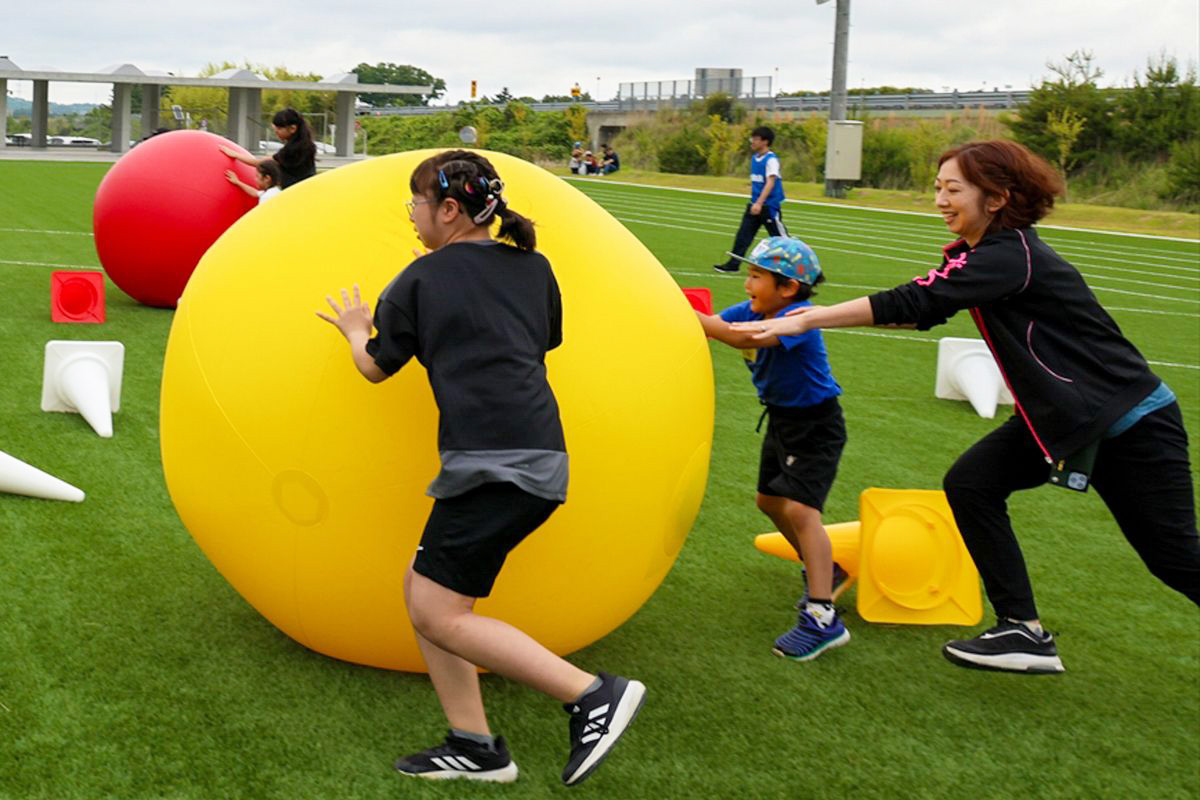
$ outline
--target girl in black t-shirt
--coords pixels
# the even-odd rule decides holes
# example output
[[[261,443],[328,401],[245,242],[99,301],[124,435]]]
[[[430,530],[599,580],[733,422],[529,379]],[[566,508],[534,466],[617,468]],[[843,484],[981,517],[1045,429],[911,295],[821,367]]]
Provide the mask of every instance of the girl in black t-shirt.
[[[482,702],[477,665],[560,699],[568,713],[571,751],[562,779],[569,785],[583,781],[602,760],[639,711],[646,688],[638,681],[580,670],[511,625],[473,612],[476,599],[488,595],[509,551],[542,524],[566,497],[567,459],[556,400],[546,378],[544,354],[561,343],[561,300],[548,260],[535,251],[536,238],[532,222],[507,207],[500,178],[486,158],[468,151],[447,151],[423,161],[412,173],[409,215],[429,253],[419,257],[389,284],[379,299],[374,317],[357,290],[341,290],[342,305],[327,297],[334,315],[317,314],[337,327],[349,343],[354,364],[368,381],[381,382],[414,357],[426,368],[440,414],[438,444],[443,468],[427,492],[436,500],[404,583],[406,604],[424,660],[451,729],[444,743],[397,760],[395,769],[410,776],[511,782],[518,774],[503,738],[492,736]],[[492,240],[489,227],[499,217],[499,235],[512,245]]]
[[[293,108],[287,108],[276,113],[271,121],[276,135],[284,145],[270,157],[277,163],[282,174],[281,189],[285,189],[292,185],[315,175],[316,169],[315,163],[316,147],[311,128],[301,114]],[[220,149],[225,155],[256,167],[262,160],[250,154],[243,154],[221,144]]]

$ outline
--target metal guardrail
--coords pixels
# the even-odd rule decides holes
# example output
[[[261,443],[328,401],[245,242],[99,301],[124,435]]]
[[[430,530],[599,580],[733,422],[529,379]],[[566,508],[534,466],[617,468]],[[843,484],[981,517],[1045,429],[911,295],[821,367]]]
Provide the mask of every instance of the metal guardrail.
[[[851,112],[860,110],[875,111],[903,110],[1006,109],[1016,108],[1028,101],[1031,90],[1012,91],[850,95],[846,106]],[[686,108],[703,97],[679,96],[660,100],[637,100],[629,98],[596,102],[563,102],[526,104],[534,111],[562,111],[572,107],[581,107],[589,111],[612,113]],[[756,110],[794,112],[817,112],[829,110],[829,95],[807,96],[737,98],[737,103]],[[358,116],[414,116],[457,111],[463,103],[457,106],[400,106],[358,110]]]

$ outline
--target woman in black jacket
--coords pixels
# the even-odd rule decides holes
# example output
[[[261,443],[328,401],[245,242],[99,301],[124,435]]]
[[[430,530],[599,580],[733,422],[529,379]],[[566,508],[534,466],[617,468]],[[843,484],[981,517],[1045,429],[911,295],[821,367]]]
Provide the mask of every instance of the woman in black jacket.
[[[832,306],[799,309],[790,316],[741,325],[763,336],[797,334],[816,328],[902,324],[926,330],[967,308],[997,362],[1016,403],[1016,414],[964,453],[945,475],[944,487],[956,521],[997,614],[997,625],[974,639],[948,642],[942,653],[961,666],[1035,673],[1063,672],[1053,637],[1041,626],[1024,560],[1006,512],[1010,493],[1052,482],[1082,490],[1094,485],[1126,537],[1153,574],[1200,605],[1200,553],[1186,435],[1176,398],[1100,305],[1078,271],[1040,240],[1032,225],[1050,211],[1063,183],[1050,165],[1013,141],[989,141],[965,144],[941,155],[935,199],[948,228],[961,238],[945,247],[941,266],[899,287]]]

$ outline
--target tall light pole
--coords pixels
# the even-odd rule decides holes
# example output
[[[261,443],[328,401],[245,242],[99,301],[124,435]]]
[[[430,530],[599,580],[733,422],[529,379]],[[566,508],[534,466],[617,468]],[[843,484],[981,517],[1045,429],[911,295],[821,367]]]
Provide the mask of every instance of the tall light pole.
[[[835,31],[829,118],[830,122],[845,120],[847,111],[847,79],[848,43],[850,12],[850,0],[836,0]],[[844,195],[844,181],[828,178],[825,183],[825,195],[829,197],[840,197]],[[827,141],[827,162],[830,148],[836,146],[832,136]],[[830,0],[816,0],[817,4],[823,4]]]

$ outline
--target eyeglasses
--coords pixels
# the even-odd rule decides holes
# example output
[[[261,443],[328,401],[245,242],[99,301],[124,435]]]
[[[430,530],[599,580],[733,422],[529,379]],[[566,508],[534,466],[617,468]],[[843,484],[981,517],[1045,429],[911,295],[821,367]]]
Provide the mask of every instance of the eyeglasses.
[[[418,205],[431,203],[432,201],[426,198],[419,198],[405,203],[407,211],[410,216],[414,213],[415,207]]]

